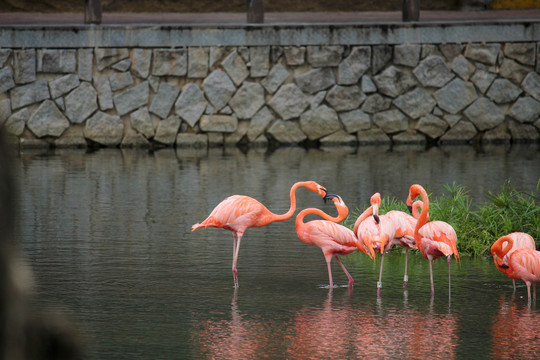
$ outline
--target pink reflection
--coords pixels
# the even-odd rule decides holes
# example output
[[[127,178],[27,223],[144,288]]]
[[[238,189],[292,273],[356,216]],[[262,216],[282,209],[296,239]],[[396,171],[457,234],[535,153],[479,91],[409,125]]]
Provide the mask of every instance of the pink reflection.
[[[520,307],[514,300],[513,296],[508,302],[503,295],[500,300],[499,311],[492,327],[493,357],[501,359],[508,359],[512,358],[521,359],[529,359],[538,358],[540,350],[540,335],[539,331],[540,321],[540,313],[527,306]]]

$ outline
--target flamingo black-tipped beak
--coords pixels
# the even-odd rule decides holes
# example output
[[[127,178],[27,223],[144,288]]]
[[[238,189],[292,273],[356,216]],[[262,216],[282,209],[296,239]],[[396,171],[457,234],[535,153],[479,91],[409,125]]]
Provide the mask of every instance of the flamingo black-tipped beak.
[[[325,203],[328,201],[332,200],[331,199],[339,197],[338,195],[334,194],[329,194],[327,193],[325,197],[323,199]]]
[[[412,215],[412,206],[408,205],[407,206],[408,210]]]
[[[378,215],[377,214],[373,214],[373,217],[376,223],[377,224],[381,223],[380,222],[380,219]]]

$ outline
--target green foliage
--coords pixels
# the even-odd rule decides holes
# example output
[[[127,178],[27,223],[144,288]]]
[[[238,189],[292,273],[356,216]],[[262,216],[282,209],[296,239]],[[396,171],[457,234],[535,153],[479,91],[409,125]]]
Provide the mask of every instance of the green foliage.
[[[454,227],[458,237],[458,250],[462,253],[477,255],[489,254],[490,247],[499,237],[512,232],[524,232],[530,234],[537,242],[540,237],[540,204],[539,200],[540,184],[539,180],[535,190],[529,194],[516,190],[509,182],[505,183],[500,193],[496,194],[488,192],[486,203],[472,209],[472,201],[467,191],[463,186],[455,184],[443,186],[446,192],[437,199],[430,197],[430,207],[429,212],[430,220],[439,220],[447,222]],[[407,208],[404,202],[395,199],[383,198],[379,214],[383,214],[390,210],[399,210],[407,212]],[[356,219],[363,210],[356,209],[346,220],[345,225],[351,227]]]

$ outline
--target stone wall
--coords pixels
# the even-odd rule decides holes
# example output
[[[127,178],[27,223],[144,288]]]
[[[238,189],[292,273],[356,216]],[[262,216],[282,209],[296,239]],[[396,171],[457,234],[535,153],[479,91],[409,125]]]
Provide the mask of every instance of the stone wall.
[[[303,144],[312,146],[393,143],[515,142],[540,140],[540,44],[536,42],[471,42],[467,43],[354,45],[305,45],[146,47],[47,48],[0,48],[0,122],[21,146],[54,146],[58,147],[99,145],[112,147],[151,146],[206,147],[241,144],[252,147]]]

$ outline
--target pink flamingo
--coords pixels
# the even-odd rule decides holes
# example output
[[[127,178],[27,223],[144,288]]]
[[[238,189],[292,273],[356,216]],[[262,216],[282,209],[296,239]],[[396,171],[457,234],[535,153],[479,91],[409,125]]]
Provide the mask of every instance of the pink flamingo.
[[[424,257],[429,260],[431,289],[431,295],[434,295],[433,273],[432,264],[434,260],[444,255],[447,259],[448,264],[449,294],[450,297],[451,284],[450,267],[452,254],[458,262],[460,261],[459,254],[457,250],[457,236],[452,226],[445,222],[439,221],[435,221],[427,222],[429,207],[429,201],[427,193],[423,187],[417,184],[415,184],[410,187],[406,205],[411,206],[414,200],[417,196],[421,196],[422,200],[421,211],[415,227],[414,238],[416,245]]]
[[[503,263],[507,265],[508,263],[508,259],[512,253],[516,250],[520,248],[527,248],[532,250],[536,250],[534,238],[528,234],[521,232],[514,232],[507,235],[501,237],[496,241],[502,241],[502,247],[504,248],[507,243],[508,238],[511,238],[513,241],[513,245],[503,259]],[[498,266],[497,260],[494,256],[494,261],[496,266],[501,272],[506,273],[504,269]],[[513,283],[513,287],[514,293],[516,289],[515,280],[516,279],[512,279]]]
[[[359,217],[355,223],[354,230],[359,240],[365,245],[381,252],[381,262],[379,280],[377,283],[377,292],[379,296],[382,286],[382,275],[385,252],[389,250],[397,244],[405,248],[406,252],[404,279],[404,289],[406,289],[408,278],[407,273],[408,251],[411,248],[416,248],[414,241],[414,230],[421,201],[415,202],[413,211],[416,215],[415,217],[400,211],[392,210],[383,215],[379,216],[378,211],[381,201],[380,193],[375,193],[370,200],[371,207],[365,210]],[[368,218],[369,215],[373,215],[372,217]]]
[[[346,227],[337,223],[346,218],[348,214],[348,208],[339,195],[327,195],[327,198],[331,198],[335,205],[338,213],[337,217],[332,217],[319,209],[313,208],[308,208],[301,211],[296,218],[296,232],[301,241],[307,244],[318,246],[323,252],[327,265],[329,278],[330,288],[333,288],[333,283],[331,267],[331,262],[334,256],[347,276],[349,288],[353,285],[354,280],[340,260],[338,255],[345,255],[357,250],[363,251],[371,257],[371,255],[358,240],[353,231]],[[304,218],[309,214],[314,214],[320,216],[327,220],[313,220],[308,222],[304,222]]]
[[[277,221],[284,221],[292,217],[296,209],[296,197],[295,192],[300,187],[304,187],[309,190],[318,194],[324,198],[328,192],[325,188],[313,181],[296,182],[291,188],[290,193],[290,209],[284,214],[275,214],[270,211],[257,200],[248,196],[240,195],[233,195],[225,199],[217,205],[208,217],[201,223],[193,224],[192,231],[202,227],[214,227],[226,229],[233,233],[233,260],[232,269],[234,282],[234,286],[239,287],[236,267],[241,239],[244,233],[248,228],[255,227],[261,227]]]
[[[512,279],[522,280],[527,284],[528,301],[531,302],[531,297],[530,286],[533,285],[533,294],[535,300],[536,298],[536,283],[540,283],[540,251],[533,250],[528,248],[520,248],[516,249],[509,255],[514,245],[514,241],[512,237],[502,237],[492,245],[491,249],[497,268]]]

